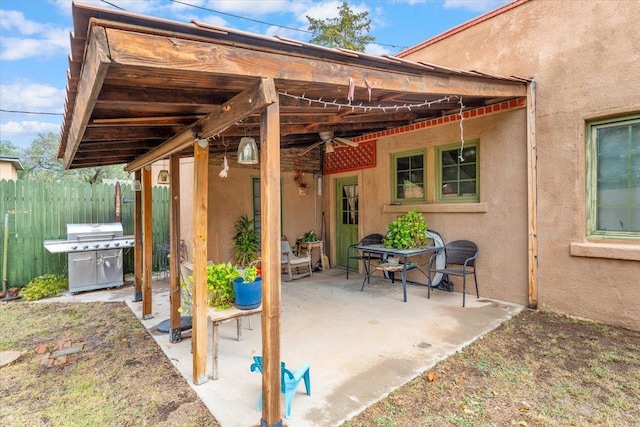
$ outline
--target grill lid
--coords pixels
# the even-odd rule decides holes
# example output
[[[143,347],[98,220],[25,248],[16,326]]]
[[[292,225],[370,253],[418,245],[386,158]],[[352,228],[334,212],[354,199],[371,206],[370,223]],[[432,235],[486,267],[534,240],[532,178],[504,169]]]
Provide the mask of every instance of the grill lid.
[[[103,240],[112,239],[123,236],[123,228],[121,223],[104,223],[102,224],[67,224],[67,240],[74,240],[83,241],[90,240]]]

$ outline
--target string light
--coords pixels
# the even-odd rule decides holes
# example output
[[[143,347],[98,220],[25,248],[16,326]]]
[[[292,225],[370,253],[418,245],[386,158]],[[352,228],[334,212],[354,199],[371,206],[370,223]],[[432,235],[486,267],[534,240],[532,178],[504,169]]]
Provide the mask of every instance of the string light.
[[[416,104],[411,104],[405,103],[401,105],[397,104],[392,106],[383,106],[379,104],[377,106],[365,105],[362,102],[358,105],[350,103],[341,103],[336,100],[332,101],[326,101],[321,98],[315,99],[307,97],[305,92],[301,95],[293,95],[286,92],[279,92],[280,95],[303,101],[308,102],[310,107],[314,103],[319,104],[325,107],[329,106],[338,107],[338,109],[345,108],[351,109],[352,112],[358,109],[364,112],[377,111],[387,112],[387,110],[393,110],[398,111],[402,109],[406,109],[410,112],[412,108],[431,108],[432,105],[449,102],[453,99],[460,99],[461,104],[461,97],[454,95],[449,95],[437,100],[430,101],[426,100],[422,103]]]
[[[463,153],[464,143],[464,135],[463,122],[465,118],[464,119],[463,110],[464,106],[462,97],[461,96],[459,100],[460,108],[460,113],[459,111],[460,118],[459,127],[460,125],[461,141],[461,145],[460,149],[459,160],[464,163]]]

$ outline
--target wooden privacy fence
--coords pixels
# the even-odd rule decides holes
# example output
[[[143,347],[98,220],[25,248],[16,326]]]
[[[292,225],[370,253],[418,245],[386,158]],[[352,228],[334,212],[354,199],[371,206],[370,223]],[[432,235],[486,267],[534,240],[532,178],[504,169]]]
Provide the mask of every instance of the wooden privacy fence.
[[[68,182],[11,181],[0,180],[0,209],[2,224],[0,228],[0,259],[4,256],[4,223],[6,213],[8,219],[7,272],[2,271],[3,279],[6,275],[9,286],[24,286],[37,276],[49,273],[67,275],[67,254],[51,254],[43,246],[44,240],[59,239],[66,239],[66,225],[70,223],[102,223],[115,222],[115,184],[91,184]],[[167,187],[153,187],[153,233],[154,251],[163,245],[169,234],[169,192]],[[134,233],[134,193],[129,184],[121,184],[121,220],[125,235]],[[124,272],[133,272],[133,249],[124,249]],[[154,256],[154,270],[161,269],[159,257]]]

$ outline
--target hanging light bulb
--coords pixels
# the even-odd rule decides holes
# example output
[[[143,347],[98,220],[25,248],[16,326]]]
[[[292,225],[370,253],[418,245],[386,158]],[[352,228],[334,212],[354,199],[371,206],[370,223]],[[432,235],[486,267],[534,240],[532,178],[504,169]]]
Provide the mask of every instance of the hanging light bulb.
[[[239,164],[259,164],[259,155],[258,148],[256,142],[254,138],[245,136],[241,138],[238,148],[237,160]]]

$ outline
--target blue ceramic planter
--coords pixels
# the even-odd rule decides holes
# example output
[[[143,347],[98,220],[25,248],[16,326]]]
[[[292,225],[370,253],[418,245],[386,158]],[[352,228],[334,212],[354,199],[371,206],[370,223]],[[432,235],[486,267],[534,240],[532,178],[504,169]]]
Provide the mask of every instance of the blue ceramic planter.
[[[243,283],[243,278],[234,279],[235,304],[238,309],[247,310],[258,308],[261,304],[262,288],[262,282],[259,276],[253,283]]]

